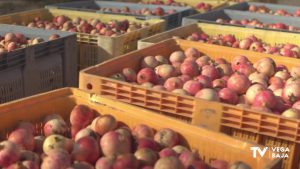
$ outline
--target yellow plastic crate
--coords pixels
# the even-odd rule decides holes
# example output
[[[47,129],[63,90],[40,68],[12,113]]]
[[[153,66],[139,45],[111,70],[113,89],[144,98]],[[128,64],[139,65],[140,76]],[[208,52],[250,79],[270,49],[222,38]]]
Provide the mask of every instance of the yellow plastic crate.
[[[109,78],[112,75],[119,72],[124,68],[129,67],[137,71],[143,58],[150,55],[152,56],[161,55],[166,57],[176,50],[185,50],[190,47],[198,49],[201,53],[214,59],[221,57],[230,62],[235,57],[239,55],[244,55],[253,63],[264,57],[268,57],[273,58],[276,64],[283,64],[290,70],[292,67],[300,65],[297,59],[286,57],[274,57],[273,55],[244,50],[240,49],[201,43],[190,41],[169,39],[143,49],[135,51],[86,69],[80,72],[79,88],[91,92],[131,104],[154,110],[170,117],[176,118],[195,125],[205,127],[214,131],[224,133],[237,138],[268,146],[289,147],[289,158],[283,160],[283,169],[296,169],[300,164],[300,120],[287,118],[277,115],[249,109],[244,109],[239,107],[218,102],[212,102],[203,100],[195,97],[175,94],[170,92],[157,90]]]
[[[277,0],[244,0],[244,2],[258,2],[273,3],[277,3]],[[239,3],[240,2],[235,2],[235,0],[228,0],[228,5],[231,5]]]
[[[190,125],[174,119],[169,118],[141,108],[116,101],[95,95],[90,94],[78,89],[69,88],[66,88],[42,94],[0,105],[0,110],[1,114],[0,125],[1,130],[0,135],[2,139],[6,137],[7,134],[17,123],[21,119],[25,121],[29,121],[36,124],[36,128],[40,130],[42,118],[48,115],[54,113],[60,114],[68,121],[70,113],[74,106],[78,104],[84,104],[95,110],[101,114],[111,114],[120,122],[131,128],[139,124],[145,124],[156,130],[164,128],[169,128],[177,132],[181,138],[181,144],[185,145],[192,149],[197,150],[201,158],[208,163],[215,159],[220,159],[225,160],[231,163],[237,161],[242,161],[248,164],[254,169],[280,169],[281,160],[275,159],[275,160],[268,156],[253,158],[250,148],[258,145],[235,139],[228,136],[210,131],[205,129]]]
[[[93,18],[99,19],[104,22],[107,22],[114,19],[117,20],[123,20],[127,19],[128,21],[140,23],[146,22],[150,23],[150,26],[132,32],[126,33],[116,37],[100,36],[93,35],[82,33],[77,33],[77,37],[79,57],[79,67],[80,69],[97,64],[109,59],[134,50],[137,48],[137,41],[140,39],[163,31],[165,27],[165,21],[158,19],[152,19],[145,21],[139,20],[134,17],[117,15],[99,14],[87,12],[57,9],[39,9],[0,16],[0,23],[21,25],[23,23],[27,23],[32,21],[35,17],[39,17],[42,19],[49,20],[55,16],[64,15],[72,19],[76,17],[80,17],[86,20]]]
[[[201,2],[211,4],[212,6],[212,10],[217,9],[223,7],[227,5],[227,0],[175,0],[175,2],[178,2],[185,3],[190,6],[194,8],[197,4]],[[141,2],[150,2],[155,0],[121,0],[119,1],[134,2],[136,3]],[[199,10],[197,8],[197,11],[202,13],[203,12],[205,11]],[[161,1],[167,2],[167,0],[163,0]]]
[[[238,39],[242,39],[254,34],[257,38],[262,39],[262,41],[272,45],[282,43],[292,43],[300,46],[300,34],[287,32],[281,32],[275,31],[250,28],[237,27],[224,25],[220,25],[205,23],[196,23],[198,24],[193,24],[185,26],[168,31],[143,39],[138,42],[138,49],[146,47],[167,39],[174,37],[172,36],[177,36],[185,38],[190,35],[194,32],[204,32],[209,35],[212,36],[220,34],[230,34],[234,35]]]
[[[202,2],[204,3],[211,4],[212,6],[212,10],[220,8],[226,6],[227,4],[226,0],[175,0],[176,2],[180,2],[185,3],[190,6],[193,7],[195,7],[198,3]],[[197,8],[197,11],[203,13],[201,12],[205,12],[206,11],[198,10]],[[149,0],[143,0],[145,2]],[[164,0],[162,1],[166,1],[168,0]]]

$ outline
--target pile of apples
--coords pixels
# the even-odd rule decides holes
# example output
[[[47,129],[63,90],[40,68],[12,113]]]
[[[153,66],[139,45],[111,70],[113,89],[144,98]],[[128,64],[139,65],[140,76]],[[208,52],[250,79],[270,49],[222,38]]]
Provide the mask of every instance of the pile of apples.
[[[142,2],[138,2],[141,4],[146,4],[161,5],[175,6],[179,6],[183,7],[188,6],[186,3],[182,2],[177,2],[173,0],[169,0],[165,1],[161,0],[148,0],[150,1]]]
[[[289,43],[285,44],[277,44],[279,43],[272,45],[268,44],[261,39],[257,38],[255,35],[251,35],[243,39],[237,39],[234,35],[230,34],[219,34],[214,36],[210,36],[204,32],[195,32],[185,38],[186,40],[203,42],[205,43],[218,45],[225,46],[247,50],[250,50],[258,52],[271,54],[280,56],[284,56],[296,58],[300,58],[300,47],[297,45]],[[182,39],[184,38],[177,36],[172,37],[175,38]]]
[[[263,5],[259,6],[258,4],[258,6],[254,5],[249,5],[248,11],[253,12],[267,14],[277,15],[284,16],[290,16],[299,17],[300,15],[300,9],[297,9],[294,13],[290,13],[288,12],[284,9],[279,9],[275,11],[273,11],[267,7]]]
[[[288,117],[300,119],[300,66],[295,66],[289,70],[283,65],[277,65],[272,58],[265,57],[252,64],[246,56],[236,56],[230,61],[220,58],[214,59],[208,56],[202,54],[196,49],[191,47],[183,51],[175,51],[168,56],[147,56],[142,59],[140,65],[140,69],[136,71],[130,68],[125,68],[119,73],[112,75],[111,78],[129,82],[136,85],[137,84],[155,90],[167,91],[181,95],[192,96],[210,101],[215,101],[240,106],[246,108],[250,108],[259,111],[269,112],[275,114],[279,114]]]
[[[141,24],[139,23],[134,22],[130,22],[127,20],[121,21],[113,20],[107,23],[102,22],[98,19],[94,19],[92,18],[88,20],[81,19],[80,17],[77,17],[71,20],[71,19],[63,15],[53,17],[51,21],[47,20],[42,20],[42,19],[38,17],[34,18],[34,20],[28,23],[22,23],[22,25],[24,25],[28,27],[34,27],[41,28],[49,30],[59,30],[72,32],[76,32],[85,33],[93,35],[99,35],[112,36],[112,37],[120,35],[125,33],[134,31],[143,27],[145,27],[149,26],[149,23],[145,22]]]
[[[186,3],[182,2],[177,2],[174,0],[168,0],[165,2],[161,0],[151,0],[153,1],[148,1],[144,3],[145,2],[141,2],[139,3],[146,4],[162,5],[177,6],[181,6],[183,7],[188,6]],[[205,11],[209,11],[212,10],[212,5],[208,3],[200,2],[195,6],[194,7],[194,8]]]
[[[13,169],[17,168],[24,169],[120,169],[185,169],[189,168],[200,169],[209,169],[209,165],[204,162],[197,153],[180,144],[181,140],[177,132],[167,128],[162,128],[156,132],[150,127],[144,124],[139,124],[131,129],[119,123],[115,117],[111,115],[100,115],[85,105],[76,105],[71,112],[69,121],[71,125],[69,127],[65,120],[58,114],[52,114],[45,117],[43,121],[43,135],[39,134],[34,125],[29,122],[20,122],[9,134],[7,139],[0,142],[0,168]],[[228,162],[221,160],[213,160],[210,166],[216,169],[229,169],[230,166]],[[242,169],[251,169],[247,164],[240,162],[234,162],[231,167],[234,168],[245,167]]]
[[[46,40],[43,39],[38,37],[34,38],[29,38],[24,35],[25,34],[19,33],[13,33],[9,32],[11,33],[7,33],[3,36],[0,35],[0,55],[4,53],[13,51],[20,48],[24,48],[28,46],[37,44],[42,42]],[[59,38],[60,36],[56,34],[53,34],[49,36],[48,40],[53,40]]]
[[[211,11],[213,6],[210,4],[202,2],[199,2],[195,7],[196,9],[204,11]]]
[[[248,0],[230,0],[230,2],[236,2],[241,3],[242,2],[246,2]]]
[[[158,7],[152,10],[148,8],[139,9],[135,10],[130,9],[128,6],[127,6],[122,9],[118,8],[101,8],[98,10],[105,12],[121,13],[126,14],[144,15],[147,15],[162,16],[176,13],[176,11],[175,9],[171,9],[167,11],[160,7]]]
[[[277,29],[293,31],[300,32],[300,28],[299,27],[295,27],[290,25],[287,25],[283,23],[264,23],[256,19],[251,19],[233,20],[228,20],[220,18],[219,17],[216,21],[217,23],[226,24],[238,25],[242,25],[246,26],[246,25],[254,27],[262,28]]]

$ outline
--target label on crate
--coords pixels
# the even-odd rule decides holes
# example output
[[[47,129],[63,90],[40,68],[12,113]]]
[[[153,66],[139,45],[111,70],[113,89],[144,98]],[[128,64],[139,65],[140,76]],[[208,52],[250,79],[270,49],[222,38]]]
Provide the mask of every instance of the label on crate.
[[[258,147],[252,147],[249,149],[253,151],[252,152],[253,158],[257,158],[259,156],[264,157],[266,155],[270,156],[268,157],[271,158],[275,158],[284,159],[289,157],[288,153],[290,152],[290,151],[288,147],[262,147],[264,148]]]

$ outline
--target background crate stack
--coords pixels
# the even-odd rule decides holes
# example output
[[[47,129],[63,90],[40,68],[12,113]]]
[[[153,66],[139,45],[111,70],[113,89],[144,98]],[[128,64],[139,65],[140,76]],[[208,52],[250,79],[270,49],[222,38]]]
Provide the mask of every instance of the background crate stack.
[[[277,3],[278,0],[228,0],[228,5],[232,5],[244,2],[258,2],[273,3]]]
[[[27,96],[48,91],[66,86],[76,86],[78,83],[77,62],[76,55],[77,48],[76,43],[76,35],[72,33],[57,31],[46,31],[39,29],[32,29],[24,27],[0,24],[0,35],[4,35],[9,32],[17,33],[21,33],[30,38],[40,37],[47,41],[38,44],[3,54],[0,58],[0,103],[2,103]],[[61,35],[59,39],[48,41],[48,39],[51,34],[56,34]]]
[[[174,40],[170,39],[146,48],[133,52],[84,70],[80,72],[80,78],[79,87],[87,91],[132,104],[157,111],[171,117],[178,119],[219,132],[223,132],[229,135],[268,146],[282,146],[287,147],[291,150],[289,158],[284,160],[283,165],[285,169],[293,169],[300,164],[299,151],[300,146],[298,140],[300,137],[300,124],[299,120],[286,118],[253,110],[244,109],[237,107],[215,102],[210,102],[201,100],[194,97],[179,95],[172,93],[144,87],[108,78],[114,74],[120,72],[123,68],[128,67],[138,70],[139,64],[144,57],[151,55],[156,55],[169,56],[173,51],[180,50],[184,50],[190,47],[196,47],[201,53],[214,59],[219,57],[222,52],[222,57],[229,61],[234,57],[243,53],[252,63],[264,57],[270,57],[278,64],[286,65],[289,69],[294,66],[300,66],[293,58],[281,57],[275,57],[272,55],[219,46],[183,40]]]
[[[46,6],[48,8],[65,9],[77,11],[87,11],[100,13],[111,14],[124,15],[133,16],[137,18],[145,20],[154,19],[164,19],[166,23],[166,27],[167,29],[171,29],[180,26],[182,18],[191,15],[195,13],[193,9],[190,7],[183,7],[155,5],[148,5],[132,3],[119,2],[103,1],[78,1],[76,2],[72,2],[57,4]],[[124,9],[124,7],[128,7],[131,10],[140,10],[146,8],[152,10],[159,7],[163,8],[165,12],[167,12],[172,9],[176,10],[176,12],[172,14],[167,14],[163,16],[147,15],[128,14],[122,13],[105,12],[100,10],[100,8],[113,8]]]
[[[261,22],[269,24],[281,23],[292,26],[300,28],[300,23],[297,21],[300,20],[296,17],[277,16],[265,14],[256,13],[252,12],[247,12],[235,10],[227,9],[221,9],[223,10],[218,10],[209,12],[202,14],[198,14],[183,18],[183,25],[186,25],[194,23],[202,22],[207,23],[211,23],[224,25],[228,25],[240,27],[254,27],[257,29],[274,30],[278,31],[293,32],[297,32],[295,31],[290,31],[287,29],[285,30],[281,29],[261,28],[250,25],[246,25],[223,23],[217,23],[216,20],[218,19],[231,20],[256,19]]]
[[[200,10],[195,8],[197,4],[202,3],[206,3],[212,5],[212,10],[221,8],[227,5],[227,1],[225,0],[175,0],[175,2],[179,3],[183,3],[191,7],[192,7],[197,10],[197,11],[202,13],[207,11]],[[122,0],[128,2],[133,2],[142,4],[154,2],[155,3],[157,1],[163,2],[165,3],[169,1],[167,0]]]
[[[260,28],[254,26],[246,25],[248,26],[241,25],[222,23],[217,23],[216,20],[218,19],[233,20],[252,19],[256,19],[261,22],[271,24],[277,23],[281,23],[299,28],[300,26],[300,25],[297,18],[295,17],[275,16],[256,13],[244,12],[235,10],[225,9],[223,10],[219,10],[206,13],[202,14],[194,15],[187,17],[183,18],[182,23],[184,25],[201,22],[207,23],[211,23],[224,25],[228,25],[240,27],[254,27],[257,29],[263,29],[281,31],[292,32],[296,32],[294,31],[284,30],[280,29]]]
[[[80,69],[90,66],[94,65],[103,61],[120,55],[136,49],[137,47],[137,41],[142,38],[155,34],[164,30],[164,21],[158,19],[146,20],[151,26],[147,27],[115,37],[101,36],[87,34],[81,33],[77,33],[78,51],[79,59],[79,63]],[[124,20],[126,19],[131,22],[143,23],[144,21],[139,20],[129,16],[111,15],[103,14],[99,14],[87,12],[65,10],[55,9],[38,9],[34,10],[11,14],[0,16],[0,23],[11,24],[16,24],[20,25],[25,22],[28,23],[32,21],[35,17],[39,17],[42,19],[49,20],[53,18],[51,17],[62,15],[69,17],[70,19],[74,19],[76,17],[80,17],[87,20],[93,18],[106,22],[110,21],[114,19],[119,20]]]
[[[228,9],[237,10],[241,11],[248,12],[249,6],[251,5],[260,6],[264,6],[273,11],[280,10],[278,9],[283,9],[285,10],[289,13],[295,13],[296,10],[300,9],[300,7],[288,5],[276,4],[267,3],[259,2],[253,2],[249,1],[251,2],[246,2],[240,3],[233,5],[225,7],[224,9]],[[267,12],[266,14],[268,14]]]

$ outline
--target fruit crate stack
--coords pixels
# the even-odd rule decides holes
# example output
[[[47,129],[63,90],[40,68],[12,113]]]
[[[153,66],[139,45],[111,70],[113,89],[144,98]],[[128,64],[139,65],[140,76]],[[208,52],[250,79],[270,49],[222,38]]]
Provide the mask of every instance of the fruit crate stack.
[[[165,26],[165,21],[158,19],[152,19],[145,21],[134,18],[136,17],[115,15],[99,14],[87,12],[55,9],[37,9],[34,10],[22,12],[0,16],[0,23],[22,25],[30,27],[39,27],[48,29],[58,29],[77,33],[78,51],[79,69],[94,65],[103,61],[137,49],[137,41],[142,38],[155,34],[164,30]],[[108,30],[104,27],[109,24],[117,26],[121,29],[113,30]],[[81,26],[77,27],[80,23]],[[54,25],[60,25],[58,27]]]
[[[292,169],[299,165],[299,142],[300,136],[299,129],[300,125],[299,108],[300,99],[298,79],[295,83],[294,78],[298,77],[299,63],[295,58],[275,56],[269,54],[252,51],[183,40],[167,40],[92,67],[80,72],[80,82],[79,87],[84,90],[128,103],[157,111],[170,117],[176,118],[198,126],[203,127],[235,137],[267,146],[287,147],[289,151],[289,158],[285,158],[283,162],[283,168]],[[283,88],[283,82],[288,84]]]
[[[185,6],[187,5],[192,7],[199,12],[202,13],[220,8],[221,8],[227,5],[227,2],[223,0],[185,0],[142,0],[142,1],[138,3],[147,4],[157,4],[161,5],[164,4],[174,6]]]
[[[195,13],[191,7],[170,6],[162,5],[151,5],[121,2],[99,1],[77,1],[73,2],[70,2],[50,5],[45,8],[69,9],[68,10],[97,12],[98,13],[112,14],[123,15],[133,16],[137,18],[145,20],[154,19],[164,19],[166,23],[166,28],[171,29],[177,27],[181,25],[181,21],[183,17],[191,15]]]
[[[226,9],[239,10],[239,11],[250,12],[259,13],[269,15],[287,16],[294,17],[300,17],[300,7],[287,5],[272,4],[268,3],[254,2],[245,2],[233,5],[224,8]]]
[[[76,53],[77,49],[76,42],[76,35],[73,33],[50,30],[47,31],[39,29],[33,29],[25,27],[0,24],[0,99],[0,103],[7,102],[16,99],[59,88],[69,86],[77,86],[78,82],[78,77]]]
[[[129,2],[133,2],[141,4],[147,4],[160,5],[179,6],[188,6],[192,7],[196,10],[201,13],[217,9],[221,8],[227,5],[227,1],[225,0],[125,0],[123,1]]]
[[[223,134],[217,133],[181,122],[152,112],[147,110],[96,95],[92,95],[78,89],[66,88],[0,105],[1,117],[1,135],[0,166],[11,168],[30,165],[39,168],[49,168],[70,167],[78,169],[89,168],[114,168],[118,169],[127,168],[133,169],[146,168],[153,168],[158,169],[163,168],[182,169],[190,167],[207,169],[211,167],[216,168],[239,168],[280,169],[281,161],[268,156],[253,158],[250,148],[258,145],[235,139]]]
[[[233,5],[245,2],[257,2],[272,3],[277,3],[278,0],[228,0],[228,5]]]
[[[273,30],[291,32],[300,32],[300,25],[298,21],[299,19],[296,17],[282,16],[265,14],[253,12],[248,12],[236,10],[228,9],[224,9],[218,10],[202,14],[198,14],[183,18],[183,26],[188,24],[201,22],[235,26],[242,27],[252,27],[258,29]]]

